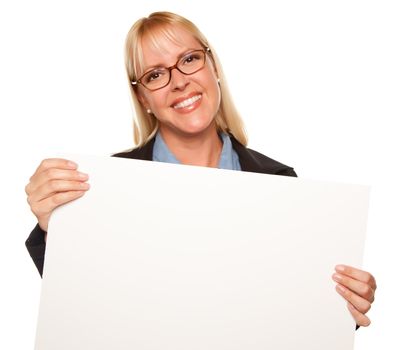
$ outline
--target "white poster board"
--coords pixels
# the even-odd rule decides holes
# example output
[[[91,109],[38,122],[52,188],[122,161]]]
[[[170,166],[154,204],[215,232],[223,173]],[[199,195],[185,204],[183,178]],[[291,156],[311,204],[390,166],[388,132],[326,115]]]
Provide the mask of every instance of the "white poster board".
[[[343,299],[336,292],[331,278],[335,265],[341,263],[360,267],[366,227],[369,189],[365,186],[319,182],[287,177],[107,157],[71,156],[79,165],[80,170],[89,174],[91,188],[82,198],[55,210],[50,221],[36,341],[36,350],[111,349],[170,350],[249,350],[253,349],[326,350],[348,350],[353,348],[355,325]]]

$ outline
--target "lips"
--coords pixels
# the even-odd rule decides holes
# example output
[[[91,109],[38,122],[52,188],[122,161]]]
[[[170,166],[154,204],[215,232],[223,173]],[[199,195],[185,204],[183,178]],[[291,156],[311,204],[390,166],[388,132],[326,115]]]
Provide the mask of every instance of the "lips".
[[[198,106],[202,97],[202,94],[197,92],[193,92],[185,96],[183,96],[174,100],[171,106],[173,108],[178,111],[191,110],[192,110]]]

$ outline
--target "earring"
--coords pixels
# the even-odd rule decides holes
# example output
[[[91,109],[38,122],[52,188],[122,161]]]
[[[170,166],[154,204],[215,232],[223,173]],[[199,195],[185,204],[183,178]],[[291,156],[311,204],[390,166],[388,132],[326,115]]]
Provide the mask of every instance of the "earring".
[[[151,114],[152,113],[151,109],[147,108],[149,109],[146,110],[148,114]]]
[[[220,78],[217,78],[217,83],[220,84]]]

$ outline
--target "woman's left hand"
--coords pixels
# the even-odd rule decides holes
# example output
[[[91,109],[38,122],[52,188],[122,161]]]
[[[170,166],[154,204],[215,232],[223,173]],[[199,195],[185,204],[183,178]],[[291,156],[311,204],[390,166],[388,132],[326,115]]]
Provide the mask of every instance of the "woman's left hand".
[[[357,324],[357,325],[366,327],[370,325],[371,321],[365,314],[369,311],[374,300],[375,291],[377,287],[375,278],[368,272],[344,265],[337,265],[335,268],[336,272],[332,277],[334,281],[338,283],[336,287],[337,292],[348,302],[347,304],[348,308]]]

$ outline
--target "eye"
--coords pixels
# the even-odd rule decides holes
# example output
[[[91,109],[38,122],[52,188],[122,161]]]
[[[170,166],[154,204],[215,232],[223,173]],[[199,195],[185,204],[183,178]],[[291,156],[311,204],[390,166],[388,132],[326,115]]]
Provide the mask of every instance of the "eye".
[[[162,78],[165,74],[165,69],[155,69],[157,70],[153,70],[145,74],[143,79],[145,84],[147,84]]]
[[[185,65],[190,65],[195,63],[202,59],[202,54],[201,54],[198,52],[192,52],[182,58],[181,63]]]

